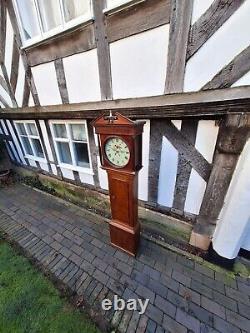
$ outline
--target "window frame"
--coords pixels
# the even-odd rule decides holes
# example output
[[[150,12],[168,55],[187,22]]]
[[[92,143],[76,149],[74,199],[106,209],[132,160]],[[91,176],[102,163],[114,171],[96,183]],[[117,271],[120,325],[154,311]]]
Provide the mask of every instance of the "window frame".
[[[79,16],[67,22],[65,20],[63,5],[63,0],[59,0],[59,7],[61,19],[62,23],[58,26],[46,32],[43,32],[41,15],[39,9],[38,0],[31,0],[34,2],[38,19],[38,23],[40,34],[29,39],[25,39],[23,26],[20,13],[17,4],[17,0],[12,0],[13,2],[14,9],[16,16],[20,34],[21,36],[22,44],[21,49],[24,49],[47,40],[61,33],[66,32],[72,28],[76,27],[83,23],[87,24],[89,21],[93,20],[93,11],[92,0],[89,0],[90,6],[88,13]]]
[[[86,120],[50,120],[49,123],[50,128],[52,136],[54,146],[58,162],[57,166],[74,171],[76,171],[87,174],[94,175],[92,163],[91,156],[89,141],[89,137],[87,125]],[[74,152],[73,143],[74,142],[87,143],[87,148],[89,160],[89,167],[82,167],[77,165],[76,162],[76,157]],[[84,125],[86,134],[86,142],[84,141],[73,140],[70,129],[70,124],[77,124]],[[60,154],[57,146],[57,142],[67,142],[69,145],[70,152],[72,163],[72,164],[61,162]],[[66,128],[67,138],[57,138],[55,134],[55,133],[53,125],[55,124],[64,124]]]
[[[24,152],[25,152],[24,158],[25,158],[40,162],[48,163],[47,159],[46,158],[45,149],[43,146],[42,140],[41,140],[39,132],[37,126],[36,122],[33,120],[17,120],[13,122],[20,141]],[[35,154],[35,150],[31,139],[38,139],[40,143],[44,157],[43,158],[36,155]],[[28,154],[23,143],[22,137],[26,137],[29,141],[32,151],[34,155],[32,155]],[[28,125],[25,125],[31,123],[36,126],[35,127],[38,135],[33,135],[29,134],[26,126]],[[17,124],[21,124],[20,123],[24,125],[26,133],[26,135],[24,135],[20,134]]]

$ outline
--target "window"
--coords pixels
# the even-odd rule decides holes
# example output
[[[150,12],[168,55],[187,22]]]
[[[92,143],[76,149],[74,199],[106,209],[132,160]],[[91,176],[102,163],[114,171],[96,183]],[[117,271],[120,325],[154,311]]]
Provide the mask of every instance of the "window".
[[[26,121],[24,122],[16,121],[15,124],[19,136],[24,150],[27,157],[30,158],[30,157],[36,160],[42,159],[43,160],[45,159],[44,152],[41,143],[40,139],[36,125],[34,121]]]
[[[90,169],[90,163],[88,142],[86,124],[85,122],[73,121],[68,122],[62,121],[52,121],[51,124],[52,133],[55,145],[58,160],[60,165],[75,170],[84,171],[81,169]]]
[[[65,30],[89,19],[92,17],[91,8],[91,0],[18,0],[14,0],[15,8],[20,29],[23,43],[24,46],[28,46],[32,44],[40,41]]]

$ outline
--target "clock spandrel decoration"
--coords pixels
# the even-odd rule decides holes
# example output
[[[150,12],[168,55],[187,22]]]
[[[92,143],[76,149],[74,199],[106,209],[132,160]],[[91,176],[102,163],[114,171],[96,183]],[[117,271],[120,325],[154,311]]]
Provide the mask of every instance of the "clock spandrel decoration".
[[[140,225],[138,221],[138,173],[142,166],[142,137],[144,121],[133,121],[118,113],[112,114],[108,115],[104,115],[97,118],[92,123],[98,136],[100,156],[102,168],[106,170],[108,175],[109,188],[112,218],[110,225],[110,233],[111,243],[115,246],[123,250],[132,255],[136,255],[140,236]]]

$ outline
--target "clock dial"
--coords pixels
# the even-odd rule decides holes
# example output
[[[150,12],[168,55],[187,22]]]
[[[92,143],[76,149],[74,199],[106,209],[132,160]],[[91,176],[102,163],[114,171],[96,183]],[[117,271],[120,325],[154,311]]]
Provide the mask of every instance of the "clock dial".
[[[113,137],[113,138],[108,139],[106,143],[105,144],[105,151],[106,157],[110,163],[118,167],[123,167],[127,165],[129,161],[130,157],[130,153],[129,149],[127,145],[122,139],[117,137]]]

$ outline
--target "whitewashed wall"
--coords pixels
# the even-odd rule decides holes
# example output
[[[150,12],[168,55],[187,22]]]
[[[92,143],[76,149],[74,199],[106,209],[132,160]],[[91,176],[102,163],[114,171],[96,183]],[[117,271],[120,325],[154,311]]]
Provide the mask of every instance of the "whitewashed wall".
[[[193,5],[192,19],[191,22],[192,24],[197,21],[200,17],[200,16],[204,14],[205,12],[210,6],[213,2],[215,0],[194,0]]]
[[[164,136],[163,141],[161,156],[160,172],[158,190],[158,203],[167,207],[172,207],[173,203],[178,163],[178,152]],[[195,144],[196,149],[211,163],[212,161],[215,147],[218,133],[218,126],[216,126],[214,121],[201,120],[198,124],[197,134]],[[188,187],[184,211],[198,215],[206,187],[206,183],[198,174],[194,169],[192,169]],[[179,129],[181,128],[181,121],[172,121],[175,126]]]
[[[197,53],[193,55],[187,63],[186,68],[184,86],[184,91],[195,91],[199,90],[208,82],[226,65],[237,55],[250,45],[250,22],[249,18],[250,12],[250,1],[246,0],[239,8],[209,39],[200,49]]]
[[[249,208],[250,198],[250,179],[249,175],[250,165],[250,141],[249,139],[241,155],[239,160],[230,185],[229,190],[226,196],[224,206],[221,212],[213,238],[213,247],[218,254],[224,257],[231,259],[235,258],[238,254],[240,247],[250,251],[250,212]]]
[[[163,26],[123,39],[110,44],[111,69],[112,75],[113,95],[114,99],[119,98],[123,98],[147,96],[160,95],[164,93],[165,80],[166,76],[167,57],[169,30],[169,25],[163,25]]]

